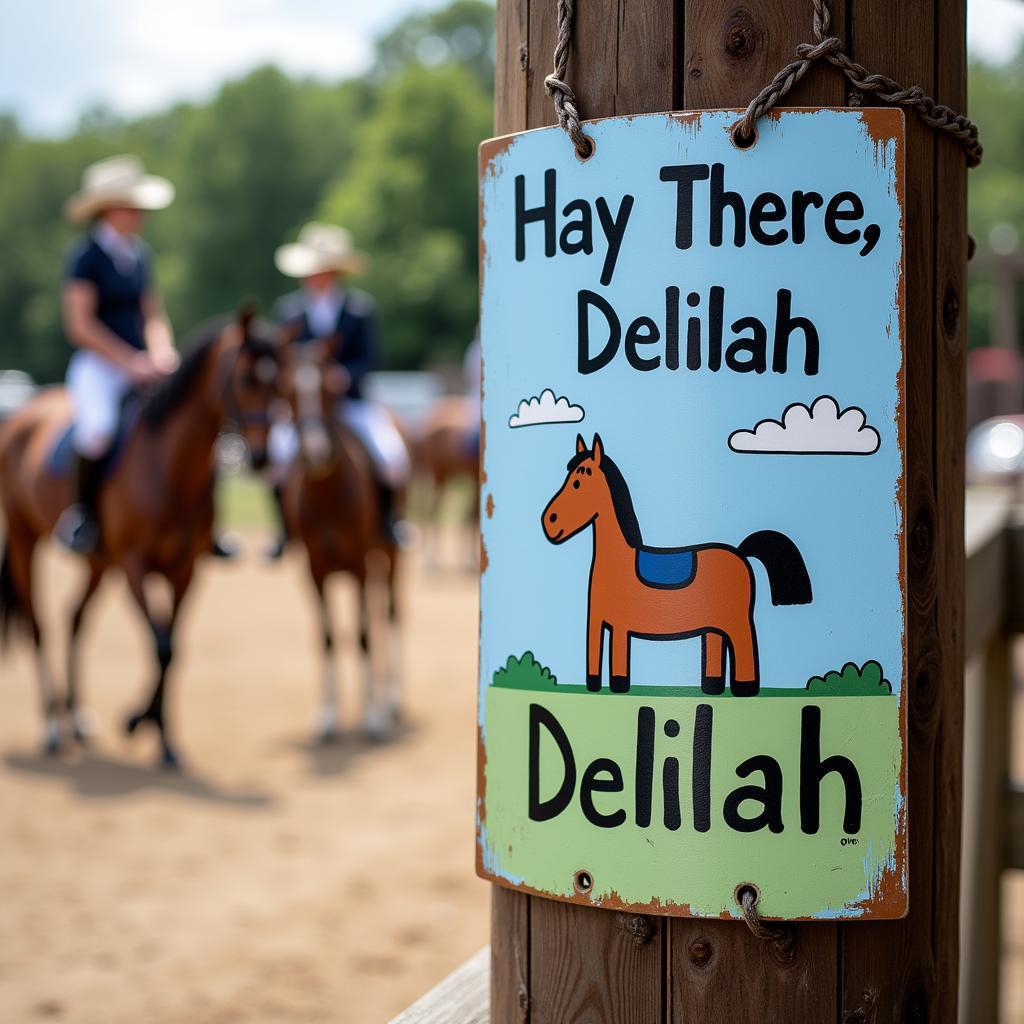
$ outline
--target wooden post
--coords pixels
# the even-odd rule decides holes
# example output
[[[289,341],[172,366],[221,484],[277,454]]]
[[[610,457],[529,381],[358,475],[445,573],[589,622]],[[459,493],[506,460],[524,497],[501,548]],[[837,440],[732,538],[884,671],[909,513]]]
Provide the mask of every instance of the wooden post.
[[[963,472],[966,239],[966,166],[961,149],[908,114],[906,180],[907,470],[910,913],[904,921],[863,924],[812,923],[796,926],[792,956],[783,957],[737,922],[648,918],[558,903],[495,888],[492,907],[492,1018],[493,1024],[676,1021],[921,1022],[956,1021],[957,1007],[964,617]],[[764,0],[755,6],[724,0],[579,0],[568,77],[586,117],[685,109],[742,107],[803,42],[813,40],[811,0]],[[832,28],[855,61],[907,84],[918,83],[939,101],[962,111],[966,107],[965,2],[832,0]],[[542,80],[551,70],[556,20],[555,0],[498,0],[496,131],[505,133],[556,123]],[[834,68],[819,65],[786,99],[788,105],[844,105],[849,97],[845,82]]]

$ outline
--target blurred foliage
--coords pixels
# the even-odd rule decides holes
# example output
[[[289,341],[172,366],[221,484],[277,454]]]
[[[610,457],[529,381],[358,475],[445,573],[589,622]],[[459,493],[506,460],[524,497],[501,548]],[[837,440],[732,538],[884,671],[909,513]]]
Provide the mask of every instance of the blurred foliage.
[[[20,367],[44,382],[61,378],[69,352],[60,327],[59,291],[65,251],[76,230],[62,218],[62,203],[77,189],[84,165],[119,152],[138,153],[152,172],[170,177],[179,191],[174,205],[149,219],[145,235],[156,252],[156,274],[179,336],[205,317],[254,297],[264,310],[295,284],[280,276],[273,265],[273,250],[316,215],[348,225],[372,259],[363,285],[377,296],[387,365],[414,368],[439,358],[459,356],[474,334],[476,318],[476,145],[492,131],[494,7],[483,0],[458,0],[440,12],[411,15],[379,40],[376,61],[366,76],[333,84],[291,78],[267,66],[223,86],[208,103],[182,104],[145,118],[125,120],[100,107],[84,111],[74,132],[61,140],[25,136],[14,118],[0,112],[0,365]]]
[[[375,61],[366,76],[333,84],[293,79],[268,66],[226,85],[207,103],[181,104],[145,118],[124,120],[99,107],[85,111],[75,132],[62,139],[29,138],[10,115],[0,116],[0,366],[19,366],[43,381],[60,378],[68,355],[59,322],[59,288],[64,252],[73,232],[60,213],[87,163],[118,152],[137,152],[152,170],[174,180],[179,198],[169,210],[151,217],[146,234],[157,253],[157,275],[179,334],[207,316],[254,297],[265,310],[290,284],[273,269],[272,250],[314,215],[348,225],[371,260],[363,285],[377,297],[388,366],[411,367],[458,356],[474,333],[477,300],[476,145],[490,133],[494,69],[494,8],[484,0],[456,0],[441,11],[411,14],[378,41]],[[981,127],[986,159],[970,176],[970,225],[980,251],[972,270],[970,321],[971,344],[985,343],[993,293],[984,262],[993,243],[1024,232],[1024,51],[1006,66],[973,62],[970,71],[970,111]]]
[[[976,259],[972,265],[969,298],[969,330],[971,345],[988,344],[990,334],[989,321],[994,295],[990,277],[993,250],[1006,249],[1015,244],[1018,253],[1024,252],[1024,50],[1023,46],[1015,58],[1006,64],[996,65],[975,61],[971,62],[969,82],[969,114],[979,125],[985,155],[981,165],[969,173],[969,227],[978,247]],[[1024,324],[1024,286],[1023,282],[1018,290],[1018,307]]]

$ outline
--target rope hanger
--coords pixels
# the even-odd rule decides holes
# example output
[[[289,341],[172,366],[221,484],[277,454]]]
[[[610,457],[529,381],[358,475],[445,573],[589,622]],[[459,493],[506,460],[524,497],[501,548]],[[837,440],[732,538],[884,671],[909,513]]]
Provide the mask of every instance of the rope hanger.
[[[775,107],[818,60],[824,59],[837,68],[859,93],[872,94],[880,100],[912,110],[928,125],[937,131],[948,133],[963,147],[968,168],[980,164],[983,152],[977,126],[971,119],[934,100],[917,85],[904,87],[887,76],[871,73],[843,52],[841,39],[830,34],[831,14],[826,0],[812,0],[815,43],[803,43],[796,47],[797,59],[783,67],[754,97],[733,129],[733,141],[741,148],[748,148],[756,142],[756,122]],[[594,151],[593,140],[582,131],[578,100],[565,79],[573,26],[575,0],[557,0],[557,33],[553,73],[545,78],[545,90],[552,97],[559,124],[569,137],[580,160],[588,159]]]

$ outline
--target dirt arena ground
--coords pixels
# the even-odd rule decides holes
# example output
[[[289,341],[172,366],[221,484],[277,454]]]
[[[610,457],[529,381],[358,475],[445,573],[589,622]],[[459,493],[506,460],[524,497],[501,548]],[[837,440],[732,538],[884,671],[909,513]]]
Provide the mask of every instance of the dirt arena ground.
[[[23,647],[0,656],[0,1021],[15,1023],[45,1020],[92,1024],[219,1024],[223,1022],[385,1022],[487,941],[488,888],[473,873],[475,645],[477,610],[475,579],[462,571],[430,576],[411,565],[407,583],[408,725],[395,741],[376,746],[349,732],[339,744],[325,748],[309,742],[319,675],[314,619],[299,558],[270,568],[254,557],[232,566],[205,564],[183,619],[171,707],[186,771],[178,777],[154,769],[154,737],[126,739],[120,726],[145,689],[150,663],[144,634],[121,580],[112,578],[97,600],[84,645],[85,689],[101,729],[90,751],[54,760],[39,753],[40,722],[32,663]],[[48,549],[40,566],[47,618],[54,622],[71,601],[78,568],[69,556]],[[356,722],[361,681],[351,655],[351,629],[346,629],[341,660],[349,728]],[[338,622],[347,618],[348,595],[339,583],[335,604]]]
[[[255,556],[263,540],[251,531],[247,537],[253,556],[233,565],[206,564],[183,617],[171,709],[186,770],[177,777],[157,770],[153,736],[126,739],[120,725],[146,689],[150,663],[147,641],[121,580],[111,578],[96,603],[83,650],[87,698],[101,729],[90,750],[53,760],[39,753],[40,722],[32,662],[22,646],[0,659],[0,1021],[88,1024],[234,1024],[301,1021],[382,1024],[487,941],[488,888],[473,875],[475,579],[461,571],[427,575],[414,557],[407,575],[408,726],[391,744],[373,745],[352,732],[359,710],[360,679],[352,654],[352,630],[345,627],[341,658],[349,731],[341,743],[326,748],[310,742],[319,671],[314,619],[299,558],[268,567]],[[1024,876],[1005,879],[1004,1024],[1024,1024]],[[74,591],[79,568],[70,557],[49,548],[40,566],[46,620],[60,623]],[[334,592],[336,621],[350,624],[349,595],[341,583]],[[246,522],[250,506],[244,497],[229,517]],[[1018,774],[1024,777],[1024,744],[1018,743]]]

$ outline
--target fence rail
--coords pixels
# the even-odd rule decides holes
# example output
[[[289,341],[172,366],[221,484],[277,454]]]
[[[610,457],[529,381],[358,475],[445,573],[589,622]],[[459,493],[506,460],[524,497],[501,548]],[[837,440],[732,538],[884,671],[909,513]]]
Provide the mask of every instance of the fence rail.
[[[1008,868],[1024,869],[1024,788],[1011,784],[1010,759],[1013,690],[1011,648],[1015,634],[1024,633],[1024,506],[1014,504],[1006,491],[968,491],[965,526],[967,596],[965,629],[966,673],[964,712],[964,813],[962,879],[960,1020],[965,1024],[994,1024],[998,1019],[999,974],[1002,921],[1000,890],[1001,873]],[[489,1024],[490,947],[484,948],[392,1022],[394,1024]],[[522,1005],[521,1021],[529,1021],[528,1005]]]

